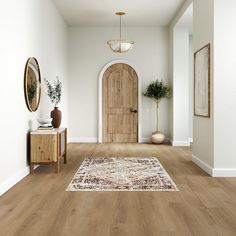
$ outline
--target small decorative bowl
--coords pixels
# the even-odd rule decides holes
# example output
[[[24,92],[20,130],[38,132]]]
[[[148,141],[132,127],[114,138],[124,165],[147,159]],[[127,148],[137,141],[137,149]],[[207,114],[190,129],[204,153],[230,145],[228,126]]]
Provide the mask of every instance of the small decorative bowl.
[[[42,126],[51,126],[52,118],[37,118],[37,120],[41,127]]]

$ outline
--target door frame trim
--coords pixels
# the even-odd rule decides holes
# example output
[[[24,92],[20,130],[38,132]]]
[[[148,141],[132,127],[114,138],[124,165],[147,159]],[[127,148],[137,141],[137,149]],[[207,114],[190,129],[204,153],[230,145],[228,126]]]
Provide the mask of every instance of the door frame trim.
[[[134,69],[137,75],[138,79],[138,143],[141,143],[142,141],[142,137],[141,116],[141,75],[139,71],[135,65],[131,63],[127,60],[113,60],[109,62],[104,66],[103,67],[99,75],[99,94],[98,92],[99,97],[98,102],[99,100],[99,128],[98,132],[99,136],[98,142],[101,143],[102,143],[103,129],[103,123],[102,116],[103,118],[102,103],[102,91],[103,93],[102,83],[104,74],[109,67],[115,64],[121,63],[126,64]]]

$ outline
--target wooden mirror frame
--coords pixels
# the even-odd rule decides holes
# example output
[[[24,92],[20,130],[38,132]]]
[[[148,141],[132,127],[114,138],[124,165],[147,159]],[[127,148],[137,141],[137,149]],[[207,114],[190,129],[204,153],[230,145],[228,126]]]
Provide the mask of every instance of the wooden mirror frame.
[[[41,95],[41,76],[39,64],[36,58],[34,57],[29,57],[26,63],[24,74],[24,91],[25,99],[27,107],[30,112],[34,112],[37,111],[38,108],[40,103]],[[38,96],[38,100],[35,108],[33,108],[31,107],[28,95],[27,88],[27,82],[28,76],[27,76],[29,65],[32,60],[34,60],[36,64],[38,73],[38,80],[37,82],[39,87]]]

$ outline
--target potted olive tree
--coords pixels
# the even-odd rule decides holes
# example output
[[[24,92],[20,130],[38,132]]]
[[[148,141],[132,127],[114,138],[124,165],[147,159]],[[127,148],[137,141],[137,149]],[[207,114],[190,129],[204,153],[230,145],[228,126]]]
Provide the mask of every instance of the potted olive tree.
[[[157,80],[152,82],[147,86],[146,90],[143,95],[152,99],[156,104],[156,114],[157,122],[156,131],[152,133],[151,138],[152,143],[159,144],[163,143],[165,138],[164,134],[159,130],[159,105],[160,101],[164,98],[170,98],[170,87],[169,87],[162,82],[164,81],[159,81]]]

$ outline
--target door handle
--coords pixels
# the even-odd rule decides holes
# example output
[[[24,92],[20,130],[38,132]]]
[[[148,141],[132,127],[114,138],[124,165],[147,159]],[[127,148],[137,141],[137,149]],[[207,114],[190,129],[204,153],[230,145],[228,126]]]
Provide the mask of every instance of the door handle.
[[[130,112],[135,113],[139,112],[138,111],[137,109],[130,108]]]

